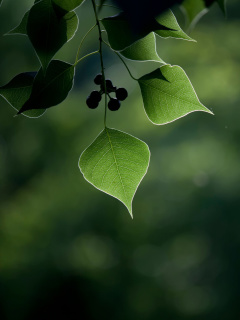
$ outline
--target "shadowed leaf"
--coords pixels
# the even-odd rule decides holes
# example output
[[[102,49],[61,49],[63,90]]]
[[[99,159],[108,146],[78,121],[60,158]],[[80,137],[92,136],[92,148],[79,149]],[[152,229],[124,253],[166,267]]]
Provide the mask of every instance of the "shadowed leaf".
[[[75,12],[70,12],[65,15],[61,18],[57,17],[57,15],[53,8],[51,0],[43,0],[36,3],[30,10],[28,18],[27,28],[27,32],[31,42],[35,49],[40,60],[44,70],[46,69],[48,64],[53,57],[60,48],[68,41],[73,37],[77,29],[78,25],[78,19]]]
[[[25,72],[27,73],[22,73],[16,76],[7,84],[1,87],[0,88],[0,94],[15,110],[19,111],[21,108],[29,98],[31,94],[32,90],[32,86],[34,81],[34,79],[37,73],[35,72]],[[45,111],[46,110],[42,110],[38,109],[40,110],[33,110],[24,112],[23,115],[30,117],[38,117],[42,115]]]
[[[18,114],[19,114],[27,110],[36,109],[48,108],[56,105],[61,103],[67,96],[73,85],[73,81],[75,69],[74,66],[65,62],[57,60],[50,61],[50,63],[45,74],[41,68],[36,76],[34,81],[31,95],[29,98],[19,111]]]

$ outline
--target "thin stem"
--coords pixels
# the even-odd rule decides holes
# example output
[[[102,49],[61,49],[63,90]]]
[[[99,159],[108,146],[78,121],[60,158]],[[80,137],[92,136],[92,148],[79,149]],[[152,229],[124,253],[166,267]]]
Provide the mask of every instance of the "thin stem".
[[[124,60],[121,56],[117,51],[113,50],[109,44],[103,40],[104,43],[118,56],[123,63],[127,70],[130,76],[133,80],[138,81],[138,79],[133,76],[129,68]]]
[[[100,56],[101,68],[102,76],[104,85],[105,101],[105,105],[104,122],[104,127],[106,127],[106,123],[107,105],[107,91],[105,78],[104,67],[103,59],[102,46],[103,39],[102,38],[102,33],[100,23],[97,12],[95,0],[92,0],[92,3],[95,15],[96,20],[96,24],[98,28],[99,36],[99,52]]]
[[[80,50],[84,41],[88,35],[96,26],[96,24],[93,26],[92,26],[84,36],[82,39],[77,52],[75,63],[78,61],[79,53],[80,55]]]
[[[81,61],[87,57],[100,52],[99,51],[99,50],[92,52],[87,54],[75,62],[74,65],[75,66]]]

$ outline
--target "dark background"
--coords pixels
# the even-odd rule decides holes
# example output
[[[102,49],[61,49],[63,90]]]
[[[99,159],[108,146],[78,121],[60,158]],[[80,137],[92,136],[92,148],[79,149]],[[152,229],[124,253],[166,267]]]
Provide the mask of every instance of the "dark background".
[[[4,320],[53,319],[62,316],[69,320],[80,319],[149,320],[153,319],[174,320],[236,320],[240,318],[240,259],[239,255],[240,243],[240,160],[240,128],[239,121],[240,83],[239,0],[228,0],[228,19],[224,18],[218,6],[214,5],[208,15],[204,16],[191,34],[197,43],[171,39],[158,39],[158,53],[164,61],[182,66],[190,78],[201,101],[214,112],[215,117],[199,111],[166,126],[155,126],[146,118],[138,86],[128,75],[120,60],[107,50],[104,54],[107,77],[112,79],[115,85],[127,87],[130,95],[117,113],[108,113],[107,125],[127,132],[147,142],[151,151],[151,161],[148,173],[140,185],[133,202],[133,221],[123,205],[115,199],[95,189],[85,181],[78,168],[78,157],[103,128],[103,105],[97,110],[89,110],[85,104],[86,97],[95,88],[93,77],[100,71],[99,56],[91,56],[78,66],[74,90],[60,106],[48,110],[40,119],[29,119],[22,116],[14,117],[16,112],[0,97],[0,318]],[[39,63],[26,36],[1,36],[17,24],[33,1],[4,1],[0,11],[0,85],[5,84],[19,72],[38,70]],[[94,22],[94,16],[88,2],[78,9],[80,23],[79,30],[75,38],[62,49],[57,58],[73,62],[81,38]],[[157,68],[157,63],[127,63],[136,77]],[[97,33],[93,32],[84,45],[83,54],[97,49]],[[184,28],[181,12],[177,10],[177,14]],[[109,9],[105,9],[106,14],[115,13]]]

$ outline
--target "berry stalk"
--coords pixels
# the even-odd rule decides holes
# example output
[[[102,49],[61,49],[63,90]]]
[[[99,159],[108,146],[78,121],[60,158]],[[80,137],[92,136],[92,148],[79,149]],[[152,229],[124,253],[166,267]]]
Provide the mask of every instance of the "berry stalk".
[[[101,66],[101,70],[102,74],[104,87],[105,99],[105,105],[104,122],[104,127],[106,127],[106,122],[107,104],[107,92],[105,76],[104,69],[103,57],[102,48],[102,44],[103,40],[102,37],[102,33],[100,23],[97,12],[95,0],[92,0],[92,3],[96,20],[96,24],[98,29],[99,35],[99,50]]]

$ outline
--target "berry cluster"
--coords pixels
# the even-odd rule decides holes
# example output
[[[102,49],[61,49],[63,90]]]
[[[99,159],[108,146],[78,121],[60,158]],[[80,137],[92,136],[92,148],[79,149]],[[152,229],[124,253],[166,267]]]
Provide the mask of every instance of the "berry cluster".
[[[111,81],[112,80],[106,79],[105,84],[106,82],[106,92],[109,98],[108,106],[109,110],[113,111],[117,111],[120,108],[121,102],[127,98],[128,94],[127,90],[124,88],[120,88],[114,87]],[[91,109],[93,109],[97,108],[102,97],[102,94],[105,93],[104,83],[102,74],[99,74],[95,77],[94,82],[96,85],[100,85],[100,90],[98,91],[95,90],[91,92],[86,101],[87,106]],[[115,98],[112,98],[109,94],[113,92],[115,92]]]

